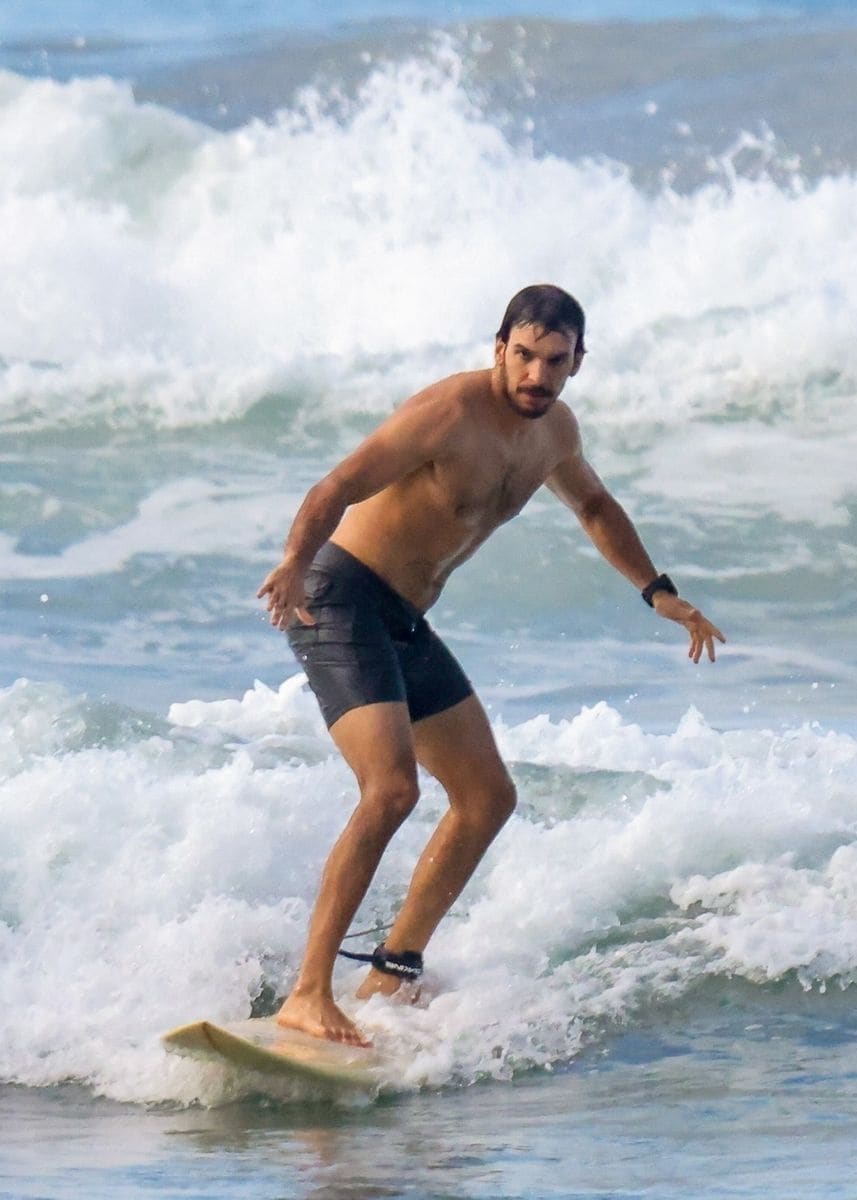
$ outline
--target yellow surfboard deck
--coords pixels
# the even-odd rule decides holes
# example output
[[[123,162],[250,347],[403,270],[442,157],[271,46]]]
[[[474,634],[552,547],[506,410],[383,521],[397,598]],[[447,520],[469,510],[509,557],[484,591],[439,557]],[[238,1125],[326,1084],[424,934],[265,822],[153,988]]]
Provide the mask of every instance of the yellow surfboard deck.
[[[382,1059],[374,1048],[365,1048],[330,1042],[279,1026],[273,1018],[255,1018],[224,1026],[203,1020],[178,1027],[163,1035],[161,1041],[168,1050],[259,1072],[337,1086],[375,1090],[383,1080]]]

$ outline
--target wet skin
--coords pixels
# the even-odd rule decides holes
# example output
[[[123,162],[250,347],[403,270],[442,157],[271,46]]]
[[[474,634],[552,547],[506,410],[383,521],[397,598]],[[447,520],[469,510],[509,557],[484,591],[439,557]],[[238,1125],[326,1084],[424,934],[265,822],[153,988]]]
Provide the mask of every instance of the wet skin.
[[[493,369],[450,376],[412,397],[307,493],[290,530],[282,559],[259,588],[274,626],[282,630],[296,618],[310,625],[303,579],[316,551],[329,538],[354,555],[424,612],[436,601],[452,571],[468,559],[497,527],[515,516],[544,483],[571,510],[600,553],[640,591],[659,575],[628,516],[584,457],[576,418],[559,397],[567,380],[579,372],[584,354],[573,331],[556,332],[525,324],[511,329],[508,343],[497,340]],[[331,735],[359,781],[360,801],[325,865],[298,980],[277,1017],[282,1024],[322,1037],[364,1046],[368,1041],[334,1000],[331,981],[336,953],[391,837],[416,804],[418,762],[445,787],[451,804],[418,862],[405,902],[385,942],[390,951],[422,950],[515,806],[514,790],[479,700],[473,695],[455,707],[411,725],[405,704],[373,704],[350,710],[331,727]],[[686,600],[657,590],[653,604],[658,615],[684,626],[690,638],[689,657],[697,663],[704,652],[715,661],[714,640],[725,641],[722,633]],[[360,998],[397,989],[399,980],[372,970],[358,992]]]

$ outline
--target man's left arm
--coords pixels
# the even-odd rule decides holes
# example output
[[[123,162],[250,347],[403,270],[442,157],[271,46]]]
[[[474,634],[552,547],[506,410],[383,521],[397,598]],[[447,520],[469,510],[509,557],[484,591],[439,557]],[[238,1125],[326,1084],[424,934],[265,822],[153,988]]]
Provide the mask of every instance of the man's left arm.
[[[668,577],[658,574],[629,516],[607,489],[578,447],[546,480],[547,486],[575,512],[584,530],[603,557],[632,583],[659,615],[684,626],[690,638],[689,657],[697,664],[705,650],[711,662],[715,661],[715,639],[725,644],[725,636],[696,607],[679,596]]]

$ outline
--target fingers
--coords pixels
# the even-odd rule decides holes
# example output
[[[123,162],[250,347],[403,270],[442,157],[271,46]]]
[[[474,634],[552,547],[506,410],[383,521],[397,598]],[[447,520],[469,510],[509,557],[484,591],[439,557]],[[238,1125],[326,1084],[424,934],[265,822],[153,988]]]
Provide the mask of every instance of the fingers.
[[[688,655],[694,663],[698,664],[705,650],[708,658],[712,663],[716,661],[714,638],[725,644],[726,639],[721,631],[706,621],[701,629],[688,625],[690,636],[690,645]]]
[[[280,568],[278,567],[268,573],[256,594],[257,599],[262,599],[266,595],[271,594],[272,599],[277,578],[280,572]],[[269,601],[269,609],[271,605],[271,601]]]
[[[285,605],[283,600],[278,596],[273,582],[266,581],[266,582],[256,595],[260,599],[267,595],[268,597],[266,609],[270,616],[271,625],[279,626],[285,614]]]
[[[304,605],[282,605],[272,610],[271,624],[284,631],[292,621],[293,615],[303,626],[313,626],[318,622]]]
[[[276,628],[284,632],[291,622],[291,615],[294,610],[290,608],[282,607],[278,606],[276,609],[272,610],[271,617],[271,624]]]
[[[691,633],[691,639],[688,656],[695,664],[699,663],[705,643],[704,640]],[[713,662],[713,650],[709,652]]]
[[[256,593],[258,599],[268,597],[266,606],[271,625],[281,630],[285,630],[295,616],[304,625],[311,626],[316,624],[316,620],[306,607],[303,594],[296,600],[290,601],[285,589],[277,586],[276,572],[272,572]]]

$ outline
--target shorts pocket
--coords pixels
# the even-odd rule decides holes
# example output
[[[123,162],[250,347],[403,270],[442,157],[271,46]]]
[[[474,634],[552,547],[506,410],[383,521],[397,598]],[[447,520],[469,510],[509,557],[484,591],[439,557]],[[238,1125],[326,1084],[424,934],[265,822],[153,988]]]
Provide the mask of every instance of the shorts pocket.
[[[304,581],[306,601],[310,604],[321,602],[331,589],[333,581],[327,573],[322,571],[317,568],[311,567],[306,576]]]
[[[297,657],[302,659],[305,652],[318,643],[318,630],[316,625],[306,625],[296,620],[286,631],[287,639],[292,650]]]

